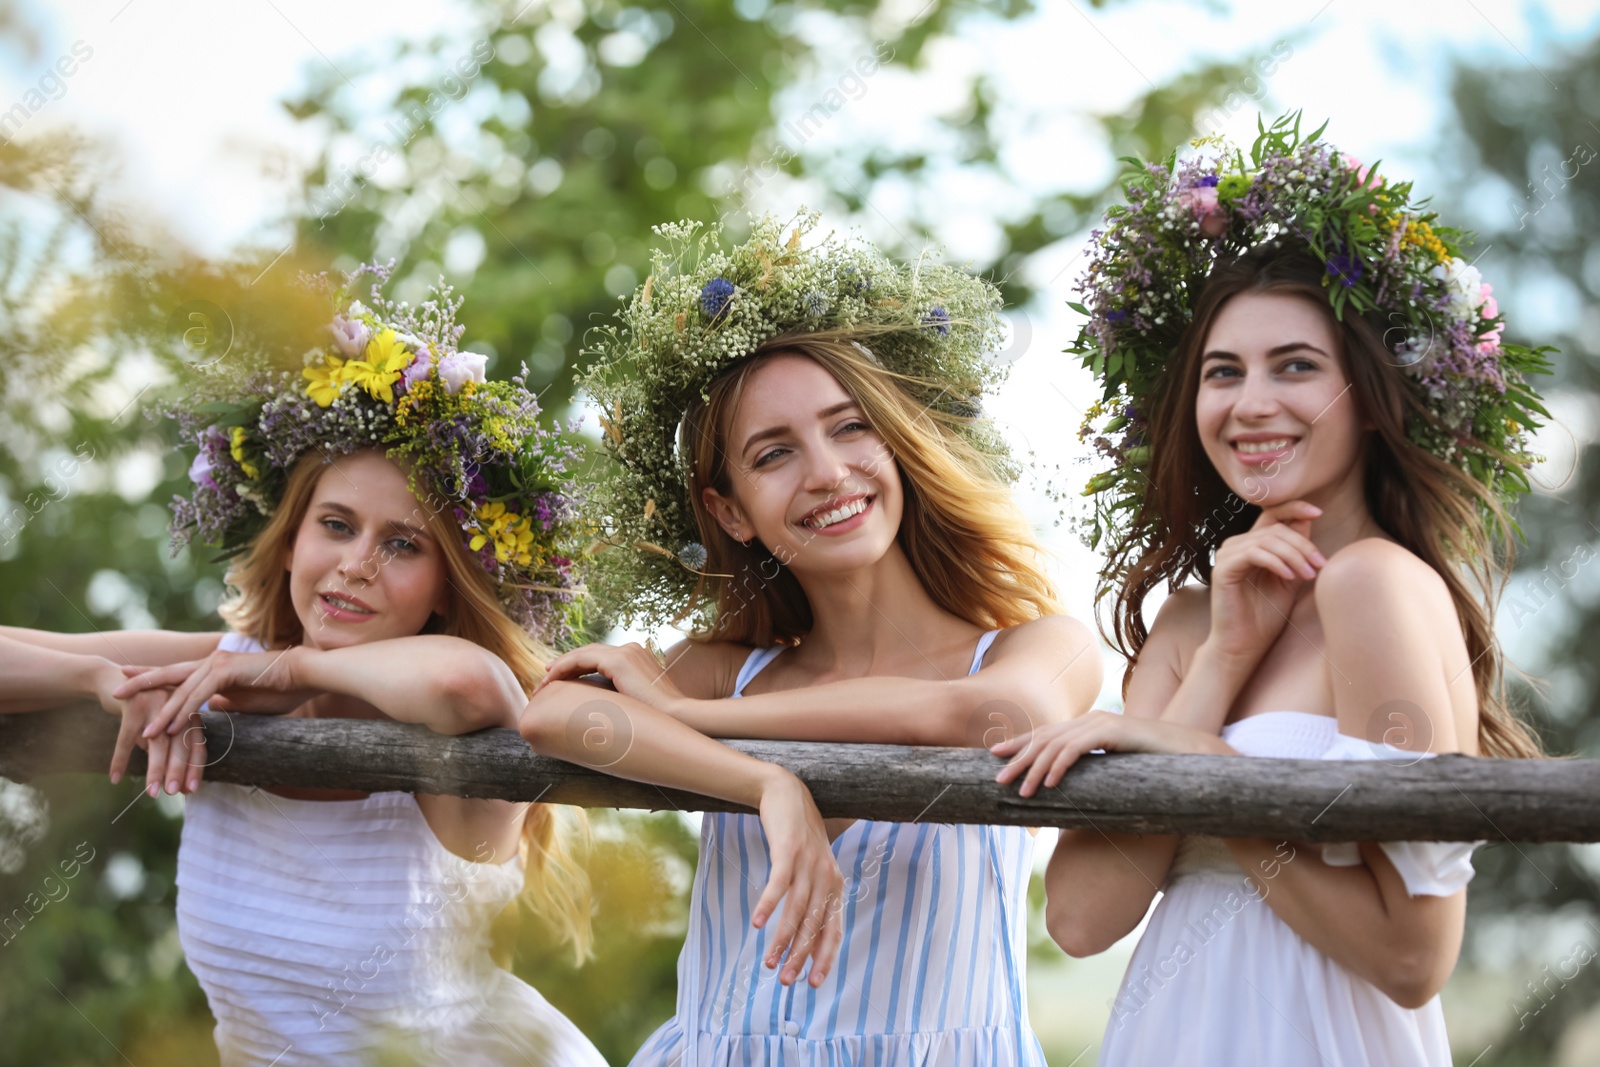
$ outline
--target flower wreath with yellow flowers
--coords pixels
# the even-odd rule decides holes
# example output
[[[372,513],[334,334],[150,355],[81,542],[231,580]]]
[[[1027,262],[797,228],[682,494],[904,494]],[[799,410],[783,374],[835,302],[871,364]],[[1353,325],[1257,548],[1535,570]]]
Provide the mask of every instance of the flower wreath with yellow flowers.
[[[245,356],[243,372],[213,370],[194,396],[161,411],[178,422],[180,438],[196,453],[189,471],[193,495],[175,497],[171,506],[174,551],[194,539],[220,546],[222,559],[244,552],[279,504],[291,469],[311,451],[327,460],[365,448],[378,448],[409,471],[410,488],[425,505],[448,510],[468,549],[495,582],[503,607],[524,627],[552,645],[568,635],[580,583],[573,564],[587,540],[577,520],[577,494],[567,475],[578,454],[555,429],[542,424],[540,407],[526,383],[527,367],[512,381],[486,381],[487,356],[456,348],[464,329],[454,321],[462,302],[442,282],[420,306],[390,302],[381,292],[393,266],[360,266],[336,285],[325,273],[306,280],[326,290],[337,312],[326,327],[329,342],[304,354],[300,370],[281,369],[281,360],[266,352]],[[349,296],[363,274],[374,278],[366,303]]]
[[[594,361],[577,381],[601,409],[605,450],[614,461],[587,493],[584,511],[602,534],[587,577],[594,600],[626,623],[677,623],[699,612],[706,623],[713,605],[695,599],[708,558],[689,498],[689,466],[679,442],[680,425],[693,398],[706,398],[716,378],[774,338],[820,332],[856,334],[867,351],[925,406],[943,412],[1011,478],[1017,473],[981,413],[981,396],[1003,379],[1003,367],[991,357],[1003,344],[1002,299],[994,286],[929,254],[909,264],[894,263],[862,241],[832,235],[808,241],[819,215],[804,210],[789,222],[768,215],[754,222],[748,240],[728,249],[719,230],[684,221],[655,228],[664,245],[653,253],[653,272],[625,303],[612,323],[593,332],[584,353]]]
[[[1411,198],[1411,183],[1392,183],[1321,139],[1324,126],[1302,139],[1297,112],[1262,125],[1248,156],[1221,137],[1194,141],[1199,153],[1180,160],[1176,151],[1160,164],[1126,160],[1138,168],[1125,182],[1126,203],[1109,209],[1104,227],[1092,232],[1090,265],[1077,283],[1084,300],[1069,305],[1088,318],[1071,349],[1103,383],[1103,397],[1088,411],[1080,433],[1111,466],[1092,476],[1083,494],[1095,498],[1094,511],[1083,532],[1086,543],[1126,546],[1138,538],[1150,461],[1144,421],[1166,383],[1166,369],[1192,316],[1193,303],[1214,265],[1269,242],[1298,241],[1326,265],[1324,282],[1335,317],[1355,313],[1373,320],[1419,398],[1424,417],[1410,419],[1408,435],[1415,444],[1451,462],[1507,504],[1529,488],[1530,432],[1549,417],[1527,378],[1550,370],[1549,347],[1530,348],[1503,341],[1504,321],[1489,286],[1461,256],[1471,235],[1438,223],[1436,214]]]

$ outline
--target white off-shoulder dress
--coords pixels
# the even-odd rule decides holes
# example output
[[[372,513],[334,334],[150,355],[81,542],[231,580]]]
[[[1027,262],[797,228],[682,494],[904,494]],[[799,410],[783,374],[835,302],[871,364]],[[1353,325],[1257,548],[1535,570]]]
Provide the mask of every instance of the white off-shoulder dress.
[[[1277,916],[1248,882],[1220,839],[1193,836],[1181,842],[1164,889],[1114,1001],[1099,1061],[1105,1067],[1241,1067],[1300,1064],[1340,1067],[1448,1067],[1452,1062],[1439,997],[1418,1009],[1405,1009],[1310,945]],[[1334,718],[1286,710],[1250,716],[1224,728],[1222,738],[1243,755],[1297,759],[1417,758],[1417,754],[1339,734]],[[1466,886],[1473,874],[1470,856],[1479,843],[1387,842],[1381,846],[1413,895],[1452,895]],[[1343,867],[1361,862],[1355,845],[1324,845],[1323,861]]]
[[[513,1064],[540,1067],[604,1067],[605,1061],[578,1029],[531,987],[495,964],[490,954],[489,924],[524,886],[520,859],[479,863],[460,858],[439,843],[410,793],[388,791],[349,801],[300,801],[228,783],[206,782],[186,802],[177,866],[177,925],[182,948],[216,1019],[215,1037],[224,1067],[322,1067],[383,1062],[455,1067]],[[237,634],[227,634],[220,648],[252,652],[261,646]]]

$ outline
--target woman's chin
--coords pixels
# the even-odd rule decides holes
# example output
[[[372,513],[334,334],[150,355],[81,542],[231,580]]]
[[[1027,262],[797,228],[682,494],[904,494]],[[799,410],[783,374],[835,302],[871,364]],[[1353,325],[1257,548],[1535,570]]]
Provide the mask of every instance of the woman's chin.
[[[1299,485],[1290,483],[1282,479],[1268,481],[1256,476],[1228,481],[1230,490],[1247,503],[1265,509],[1303,498],[1303,491]]]
[[[813,551],[809,545],[804,555],[798,555],[790,566],[798,577],[808,573],[820,576],[848,574],[867,569],[882,561],[887,554],[892,543],[882,544],[864,539],[848,545],[828,546],[821,551]]]
[[[297,613],[302,629],[304,646],[323,651],[355,646],[388,636],[362,627],[342,626],[336,621],[313,611],[309,613]]]

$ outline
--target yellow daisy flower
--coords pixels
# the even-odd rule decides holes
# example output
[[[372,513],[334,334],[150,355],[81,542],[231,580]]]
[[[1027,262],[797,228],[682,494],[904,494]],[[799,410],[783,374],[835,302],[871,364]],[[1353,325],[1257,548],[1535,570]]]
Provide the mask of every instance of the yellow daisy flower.
[[[344,377],[367,391],[369,395],[388,404],[395,402],[392,387],[413,359],[413,354],[390,328],[375,333],[365,349],[365,359],[348,361],[343,368]]]
[[[486,545],[492,545],[497,560],[502,563],[513,562],[525,568],[533,563],[533,551],[534,531],[530,520],[509,510],[500,501],[480,506],[475,512],[478,529],[469,542],[471,550],[478,551]]]
[[[247,477],[252,480],[257,480],[261,477],[258,468],[244,458],[244,444],[248,436],[245,427],[241,426],[233,427],[230,445],[230,454]]]
[[[303,374],[309,381],[305,391],[320,407],[327,408],[340,393],[345,376],[344,371],[345,361],[339,357],[331,354],[325,354],[320,366],[308,366],[303,369]]]

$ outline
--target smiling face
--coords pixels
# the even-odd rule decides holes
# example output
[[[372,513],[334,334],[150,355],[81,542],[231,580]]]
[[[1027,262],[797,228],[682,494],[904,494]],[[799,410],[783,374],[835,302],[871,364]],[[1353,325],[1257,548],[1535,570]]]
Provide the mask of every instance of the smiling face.
[[[1207,457],[1231,490],[1249,502],[1266,507],[1298,498],[1316,502],[1360,475],[1365,434],[1343,362],[1342,344],[1327,311],[1302,297],[1279,293],[1246,292],[1233,297],[1217,312],[1202,349],[1195,412],[1197,430]]]
[[[420,633],[432,614],[444,614],[449,605],[444,549],[429,531],[425,510],[408,488],[406,474],[383,454],[368,449],[336,459],[322,472],[298,528],[285,567],[289,574],[289,595],[309,646],[327,649]]]
[[[797,572],[841,572],[871,565],[885,556],[898,534],[903,504],[901,483],[891,452],[866,420],[861,407],[832,374],[810,358],[795,354],[778,354],[750,373],[723,435],[729,490],[703,489],[703,503],[726,532],[738,541],[758,539],[773,556]]]

